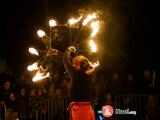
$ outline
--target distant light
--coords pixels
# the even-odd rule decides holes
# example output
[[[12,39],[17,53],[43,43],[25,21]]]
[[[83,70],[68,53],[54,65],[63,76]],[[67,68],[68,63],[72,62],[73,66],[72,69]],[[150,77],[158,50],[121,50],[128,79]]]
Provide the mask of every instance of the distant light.
[[[52,27],[53,27],[57,25],[57,22],[56,21],[52,19],[52,20],[49,21],[49,26]]]
[[[42,30],[38,30],[37,33],[39,37],[44,37],[46,35],[44,31]]]

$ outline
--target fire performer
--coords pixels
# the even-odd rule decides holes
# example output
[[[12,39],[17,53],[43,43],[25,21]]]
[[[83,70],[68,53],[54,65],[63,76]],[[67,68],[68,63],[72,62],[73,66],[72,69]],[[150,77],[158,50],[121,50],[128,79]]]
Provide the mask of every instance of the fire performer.
[[[68,94],[70,103],[68,108],[70,115],[70,120],[95,120],[95,116],[90,102],[90,91],[91,75],[92,75],[94,71],[94,67],[92,67],[91,62],[85,57],[81,55],[73,56],[73,55],[76,51],[75,47],[71,46],[69,47],[68,47],[64,54],[63,59],[64,66],[71,80],[68,89]]]

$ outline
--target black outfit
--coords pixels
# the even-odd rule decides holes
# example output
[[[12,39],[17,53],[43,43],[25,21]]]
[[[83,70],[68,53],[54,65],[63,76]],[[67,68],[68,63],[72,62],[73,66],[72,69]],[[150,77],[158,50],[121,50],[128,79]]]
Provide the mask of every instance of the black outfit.
[[[26,120],[27,118],[27,104],[28,102],[26,96],[24,96],[18,95],[17,100],[17,106],[18,112],[18,116],[20,120]]]
[[[73,68],[70,62],[70,57],[72,56],[70,56],[72,52],[68,50],[67,50],[64,55],[63,60],[64,66],[71,80],[69,84],[68,91],[68,96],[70,101],[90,101],[90,81],[89,76],[88,76],[83,72],[75,70],[74,66]]]
[[[10,90],[3,90],[1,94],[0,95],[0,101],[4,101],[7,108],[11,108],[10,96],[11,92]]]

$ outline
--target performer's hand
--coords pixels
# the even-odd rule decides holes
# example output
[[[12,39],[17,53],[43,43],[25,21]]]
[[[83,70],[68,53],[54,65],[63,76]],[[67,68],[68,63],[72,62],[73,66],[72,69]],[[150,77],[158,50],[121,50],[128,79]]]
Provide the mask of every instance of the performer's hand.
[[[68,50],[72,52],[76,53],[76,48],[74,46],[70,46],[69,48],[68,46]]]
[[[59,51],[56,49],[52,49],[47,52],[47,56],[49,56],[58,55]]]

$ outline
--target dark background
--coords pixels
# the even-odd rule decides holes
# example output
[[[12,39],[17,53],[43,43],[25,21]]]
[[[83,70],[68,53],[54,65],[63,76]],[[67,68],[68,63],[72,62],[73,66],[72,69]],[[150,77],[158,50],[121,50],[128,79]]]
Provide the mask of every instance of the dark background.
[[[48,20],[52,17],[61,23],[65,23],[68,18],[66,18],[72,14],[77,14],[78,9],[87,7],[99,9],[102,11],[105,24],[102,30],[101,35],[98,46],[99,49],[98,54],[100,55],[101,63],[101,68],[104,73],[108,70],[114,70],[127,71],[129,70],[140,71],[145,68],[158,69],[159,67],[159,53],[159,48],[158,39],[156,35],[156,28],[158,25],[155,21],[158,16],[156,8],[156,4],[154,1],[136,0],[17,0],[11,1],[8,0],[1,2],[1,20],[0,57],[6,59],[7,63],[17,74],[21,73],[25,71],[28,64],[33,60],[33,56],[28,53],[28,46],[37,46],[37,40],[36,31],[40,28],[46,28],[48,25]]]

